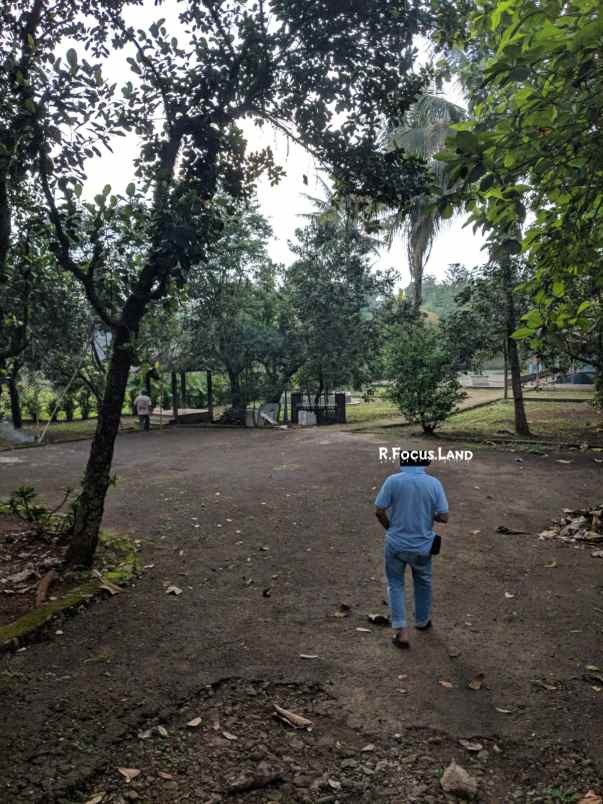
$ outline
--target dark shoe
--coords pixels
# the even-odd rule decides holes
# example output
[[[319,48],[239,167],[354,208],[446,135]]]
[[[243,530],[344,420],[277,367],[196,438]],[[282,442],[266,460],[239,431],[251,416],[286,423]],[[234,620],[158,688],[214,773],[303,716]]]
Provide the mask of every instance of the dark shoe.
[[[415,625],[415,629],[422,631],[426,631],[432,628],[432,623],[430,619],[426,624],[421,626],[417,625]]]
[[[410,644],[408,641],[400,639],[399,633],[392,637],[392,644],[397,647],[401,649],[410,649]]]

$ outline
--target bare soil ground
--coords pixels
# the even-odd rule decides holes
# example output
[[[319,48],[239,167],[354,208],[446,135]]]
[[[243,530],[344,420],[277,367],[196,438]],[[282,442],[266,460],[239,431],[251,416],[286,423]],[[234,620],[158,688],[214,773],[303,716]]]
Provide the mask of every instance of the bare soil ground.
[[[603,692],[588,668],[603,667],[603,561],[567,544],[539,540],[537,534],[565,507],[584,507],[600,503],[602,468],[582,453],[571,453],[571,465],[550,458],[480,449],[470,464],[443,464],[433,469],[447,487],[452,515],[434,571],[434,631],[414,636],[410,652],[402,653],[391,646],[388,632],[367,622],[368,612],[383,611],[382,536],[371,506],[378,487],[393,467],[379,463],[377,438],[325,429],[306,431],[181,430],[124,435],[118,442],[114,466],[120,481],[108,500],[105,525],[142,539],[145,573],[124,593],[95,605],[52,629],[47,640],[0,660],[0,802],[116,802],[389,802],[444,802],[438,777],[453,758],[477,778],[482,802],[570,802],[590,788],[600,789]],[[53,502],[80,477],[90,446],[84,442],[19,451],[19,462],[0,465],[0,497],[24,482],[37,486]],[[294,730],[272,716],[274,702],[313,720],[311,730]],[[525,531],[528,535],[497,534],[498,525]],[[479,672],[485,675],[480,691],[467,686]],[[129,784],[118,768],[141,771]],[[333,616],[343,602],[351,608],[347,618]],[[482,744],[479,751],[469,751],[459,740]],[[179,595],[165,594],[171,584],[183,590]],[[185,725],[200,716],[196,729]]]

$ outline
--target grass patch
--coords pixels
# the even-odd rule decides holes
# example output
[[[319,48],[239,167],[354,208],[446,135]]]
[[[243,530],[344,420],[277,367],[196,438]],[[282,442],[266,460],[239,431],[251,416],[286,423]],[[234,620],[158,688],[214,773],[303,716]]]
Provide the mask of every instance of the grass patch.
[[[401,418],[400,411],[393,402],[383,399],[379,399],[369,402],[346,406],[346,418],[348,423],[357,423],[370,421],[382,418]]]
[[[584,386],[576,385],[571,387],[567,387],[562,389],[554,389],[544,388],[538,391],[534,389],[526,389],[524,392],[524,398],[529,400],[550,399],[554,400],[575,399],[588,401],[593,399],[594,395],[594,391],[592,386]]]
[[[594,409],[590,404],[581,402],[561,402],[555,405],[526,399],[526,413],[533,436],[561,442],[576,441],[599,442],[603,440],[603,415]],[[464,433],[487,438],[492,436],[509,434],[500,431],[514,431],[514,408],[512,400],[501,400],[491,405],[473,410],[460,412],[452,417],[438,429],[438,433],[444,436],[449,433]]]

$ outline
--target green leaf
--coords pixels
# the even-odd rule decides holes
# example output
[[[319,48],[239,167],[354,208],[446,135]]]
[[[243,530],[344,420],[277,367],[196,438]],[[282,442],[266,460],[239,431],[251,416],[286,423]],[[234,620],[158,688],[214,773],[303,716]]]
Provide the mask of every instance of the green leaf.
[[[562,298],[565,294],[565,290],[566,290],[564,282],[560,280],[556,280],[553,284],[552,291],[555,297]]]
[[[467,131],[459,131],[454,138],[455,145],[462,151],[468,153],[473,153],[479,151],[480,147],[479,139],[473,132]]]
[[[72,72],[75,72],[78,66],[78,58],[76,50],[70,47],[66,54],[66,59],[70,67]]]
[[[533,335],[533,330],[528,327],[522,327],[513,332],[511,337],[515,340],[522,340],[528,338]]]
[[[136,185],[132,182],[127,185],[126,190],[126,194],[128,197],[132,197],[135,195],[136,191]]]

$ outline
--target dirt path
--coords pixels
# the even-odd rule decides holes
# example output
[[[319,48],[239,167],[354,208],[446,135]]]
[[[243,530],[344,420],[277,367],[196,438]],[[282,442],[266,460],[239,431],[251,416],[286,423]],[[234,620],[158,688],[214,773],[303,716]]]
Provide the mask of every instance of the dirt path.
[[[216,801],[222,781],[181,770],[172,787],[125,786],[114,769],[144,759],[138,732],[159,721],[174,724],[195,708],[209,685],[232,678],[228,707],[241,732],[265,720],[264,737],[232,744],[213,728],[202,704],[207,753],[221,751],[229,771],[263,752],[273,759],[287,732],[269,718],[270,685],[294,685],[279,700],[319,710],[320,726],[287,757],[304,777],[302,754],[312,777],[269,794],[248,792],[229,801],[440,801],[437,773],[454,757],[480,777],[483,801],[545,801],[527,796],[559,783],[594,785],[601,774],[602,696],[584,676],[586,664],[603,667],[603,563],[584,551],[540,541],[534,536],[503,536],[494,532],[500,523],[537,534],[562,508],[600,502],[602,467],[573,452],[571,465],[549,458],[480,451],[470,464],[448,464],[435,469],[447,487],[452,513],[443,551],[435,566],[435,630],[414,638],[412,650],[404,656],[390,646],[386,633],[366,621],[368,611],[382,611],[382,535],[373,517],[372,500],[389,467],[379,464],[376,440],[322,429],[310,431],[179,431],[122,436],[114,460],[119,481],[109,500],[105,525],[132,533],[142,540],[146,571],[133,588],[60,625],[63,634],[0,661],[0,802],[81,801],[99,787],[116,786],[111,801],[139,799],[145,801]],[[20,463],[0,466],[0,496],[22,483],[33,483],[52,498],[79,478],[89,446],[86,442],[19,452]],[[370,739],[383,765],[348,765],[345,787],[332,787],[323,777],[332,761],[350,759]],[[457,744],[460,738],[480,739],[487,748],[478,761]],[[478,673],[485,673],[484,689],[472,691],[466,685]],[[168,738],[161,753],[189,750]],[[332,616],[342,602],[352,607],[348,619]],[[169,583],[184,591],[177,597],[164,594]],[[349,755],[336,758],[334,744]],[[256,697],[261,689],[269,710]],[[402,747],[411,757],[404,766]]]

